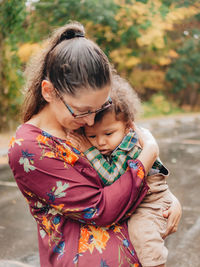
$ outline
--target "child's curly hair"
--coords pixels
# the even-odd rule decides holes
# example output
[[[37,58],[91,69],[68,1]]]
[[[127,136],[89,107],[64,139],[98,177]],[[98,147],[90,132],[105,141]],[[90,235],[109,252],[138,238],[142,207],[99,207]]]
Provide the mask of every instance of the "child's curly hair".
[[[112,85],[111,96],[113,104],[109,108],[98,113],[95,117],[95,122],[101,121],[104,115],[108,113],[109,112],[114,112],[116,117],[116,120],[121,121],[122,121],[128,124],[134,121],[135,121],[136,116],[139,112],[141,109],[141,103],[139,98],[137,94],[131,86],[126,80],[122,78],[118,75],[114,74],[113,77],[112,81]]]

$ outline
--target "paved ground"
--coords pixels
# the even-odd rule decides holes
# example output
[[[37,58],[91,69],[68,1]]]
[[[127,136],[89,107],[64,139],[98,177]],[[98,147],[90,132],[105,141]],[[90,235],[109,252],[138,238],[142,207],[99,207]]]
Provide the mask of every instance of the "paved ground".
[[[200,114],[185,116],[173,118],[162,118],[143,121],[142,125],[148,127],[154,134],[158,141],[160,148],[160,155],[162,160],[172,172],[168,182],[172,191],[179,199],[183,208],[183,216],[177,233],[168,237],[166,242],[169,249],[169,255],[167,267],[200,267],[200,184]],[[7,136],[0,135],[0,230],[0,267],[29,267],[27,266],[39,267],[39,262],[37,248],[36,226],[32,218],[29,213],[27,205],[16,186],[11,173],[6,162],[6,157],[2,155],[6,152]]]

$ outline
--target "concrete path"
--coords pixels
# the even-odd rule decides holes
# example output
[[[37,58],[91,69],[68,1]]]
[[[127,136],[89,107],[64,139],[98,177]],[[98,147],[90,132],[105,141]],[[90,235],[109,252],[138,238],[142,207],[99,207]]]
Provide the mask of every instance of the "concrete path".
[[[170,170],[171,172],[168,182],[172,192],[177,196],[181,203],[183,208],[183,216],[177,233],[172,235],[167,238],[166,243],[169,250],[169,254],[167,267],[200,267],[200,114],[187,116],[179,116],[171,118],[167,117],[142,121],[142,125],[150,129],[158,141],[160,148],[160,155],[161,159]],[[0,166],[0,259],[0,267],[39,267],[39,262],[37,242],[36,225],[29,213],[27,205],[16,186],[7,164],[2,160]]]

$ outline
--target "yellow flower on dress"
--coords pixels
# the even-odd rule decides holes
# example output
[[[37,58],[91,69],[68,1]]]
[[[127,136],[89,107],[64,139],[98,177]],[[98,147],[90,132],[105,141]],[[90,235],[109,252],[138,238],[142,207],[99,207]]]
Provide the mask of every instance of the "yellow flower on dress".
[[[39,134],[36,139],[39,143],[47,144],[48,142],[49,140],[50,142],[50,138],[47,137],[43,135]]]
[[[137,176],[142,179],[144,178],[144,172],[141,166],[140,165],[137,172]]]
[[[105,248],[110,237],[109,234],[105,228],[92,226],[93,225],[88,225],[88,227],[82,227],[81,229],[81,233],[79,241],[79,253],[82,253],[88,250],[89,250],[92,255],[94,249],[95,248],[100,252],[98,253],[102,253]]]
[[[56,147],[57,149],[56,156],[63,159],[65,162],[70,164],[73,165],[79,158],[69,147],[65,147],[61,145],[57,145]]]
[[[22,141],[25,140],[21,138],[17,139],[13,136],[10,141],[9,145],[10,149],[12,147],[14,147],[15,143],[19,145],[20,146]]]
[[[89,242],[88,242],[89,240],[90,234],[87,228],[82,227],[81,230],[81,232],[79,242],[79,246],[78,253],[82,253],[86,251],[87,251],[87,250],[89,246]]]
[[[43,218],[42,223],[45,228],[45,232],[49,235],[51,235],[52,231],[53,230],[54,230],[52,225],[51,222],[52,221],[47,220],[47,217],[43,216]]]
[[[51,151],[48,151],[44,153],[44,157],[45,156],[49,158],[56,158],[56,157],[55,153]]]
[[[115,226],[113,230],[116,234],[117,231],[118,233],[121,232],[122,226],[116,225]]]

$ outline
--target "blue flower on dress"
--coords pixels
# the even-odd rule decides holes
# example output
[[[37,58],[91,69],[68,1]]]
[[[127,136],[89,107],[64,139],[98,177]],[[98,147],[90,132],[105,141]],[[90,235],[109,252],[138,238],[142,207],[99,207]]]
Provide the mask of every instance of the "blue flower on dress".
[[[28,152],[28,150],[24,151],[25,150],[22,150],[22,154],[23,158],[30,158],[28,159],[33,160],[33,158],[34,154]]]
[[[92,218],[98,213],[99,209],[97,208],[87,208],[83,210],[85,212],[83,216],[84,218],[88,219]]]
[[[55,195],[52,193],[47,193],[48,196],[50,201],[53,202],[55,201]]]
[[[46,137],[51,138],[53,136],[48,133],[44,131],[42,131],[42,135]]]
[[[88,242],[90,245],[93,241],[94,237],[95,236],[91,235],[90,234]]]
[[[61,217],[58,215],[53,218],[53,223],[56,225],[60,223]]]
[[[81,152],[75,148],[73,146],[72,149],[76,154],[81,154]]]
[[[136,162],[129,162],[129,167],[134,169],[138,169],[138,166]]]
[[[53,187],[50,191],[51,192],[46,194],[48,195],[50,201],[53,202],[54,202],[56,198],[60,198],[65,197],[66,193],[65,191],[69,186],[69,184],[67,183],[63,183],[63,185],[61,181],[57,181],[56,184],[57,185]]]
[[[129,247],[129,241],[126,239],[123,240],[123,244],[125,247]]]
[[[107,265],[106,261],[105,261],[101,259],[101,263],[100,267],[109,267],[109,265]]]
[[[34,165],[33,167],[34,162],[33,159],[34,154],[28,152],[28,150],[24,151],[23,149],[22,152],[22,157],[20,157],[19,162],[20,165],[23,165],[25,173],[26,172],[28,172],[36,169]]]
[[[79,256],[83,256],[83,254],[81,253],[77,253],[73,260],[74,263],[76,264],[78,262]]]
[[[62,241],[57,245],[55,246],[53,250],[54,252],[59,254],[59,258],[60,257],[64,254],[65,243],[66,242]]]

